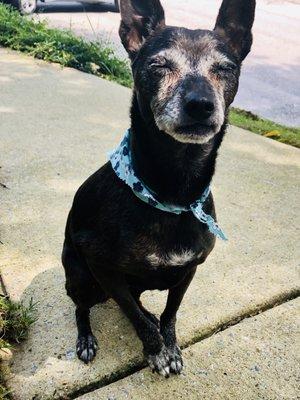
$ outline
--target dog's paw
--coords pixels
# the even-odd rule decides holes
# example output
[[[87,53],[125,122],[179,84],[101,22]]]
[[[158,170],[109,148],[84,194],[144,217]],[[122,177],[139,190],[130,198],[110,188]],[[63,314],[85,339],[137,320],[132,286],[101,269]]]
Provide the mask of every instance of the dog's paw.
[[[167,378],[170,376],[170,361],[168,352],[165,346],[164,345],[162,349],[159,353],[155,354],[147,354],[146,357],[148,363],[150,368],[151,368],[152,372],[156,372],[163,376]]]
[[[170,371],[175,374],[180,374],[183,368],[183,362],[180,348],[179,347],[176,343],[175,345],[171,347],[167,347],[167,350],[169,359]]]
[[[95,356],[97,351],[98,345],[96,338],[92,335],[90,334],[91,335],[82,336],[78,337],[76,345],[76,350],[78,358],[87,364],[93,360]]]

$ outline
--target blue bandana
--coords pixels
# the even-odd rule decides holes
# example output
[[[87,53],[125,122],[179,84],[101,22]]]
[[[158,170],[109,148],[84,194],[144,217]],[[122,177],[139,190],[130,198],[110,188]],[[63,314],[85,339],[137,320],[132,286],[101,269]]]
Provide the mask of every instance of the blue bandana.
[[[198,220],[207,225],[210,232],[223,240],[227,240],[225,235],[214,220],[213,217],[207,214],[203,210],[203,206],[210,193],[210,187],[208,186],[203,193],[200,199],[197,200],[188,207],[183,207],[159,202],[155,197],[155,194],[147,188],[145,184],[136,176],[132,166],[132,163],[130,147],[130,130],[127,130],[123,139],[118,148],[109,155],[111,164],[117,176],[129,186],[137,197],[146,203],[160,210],[172,213],[179,214],[186,212],[191,211]]]

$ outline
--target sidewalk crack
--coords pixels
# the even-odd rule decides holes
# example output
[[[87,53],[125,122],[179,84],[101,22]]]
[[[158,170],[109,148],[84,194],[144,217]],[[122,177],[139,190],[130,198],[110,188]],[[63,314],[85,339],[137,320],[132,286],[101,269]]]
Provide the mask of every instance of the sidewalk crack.
[[[180,348],[185,349],[231,327],[236,325],[245,320],[254,317],[258,315],[295,299],[300,296],[300,288],[296,288],[291,291],[275,296],[266,304],[259,306],[254,305],[251,312],[248,311],[217,326],[205,334],[196,334],[194,338],[182,344]],[[94,391],[125,378],[141,370],[146,367],[146,362],[140,362],[135,365],[126,366],[122,369],[104,377],[100,380],[92,383],[79,389],[74,391],[66,396],[59,397],[59,400],[74,400],[85,394],[94,392]]]
[[[217,327],[204,335],[195,336],[194,338],[187,342],[182,346],[183,349],[187,348],[216,334],[220,332],[224,331],[231,327],[236,325],[243,321],[256,316],[277,307],[286,303],[290,301],[294,300],[300,296],[300,288],[296,288],[286,293],[275,296],[266,304],[259,306],[261,307],[254,308],[252,312],[246,312],[221,324]]]

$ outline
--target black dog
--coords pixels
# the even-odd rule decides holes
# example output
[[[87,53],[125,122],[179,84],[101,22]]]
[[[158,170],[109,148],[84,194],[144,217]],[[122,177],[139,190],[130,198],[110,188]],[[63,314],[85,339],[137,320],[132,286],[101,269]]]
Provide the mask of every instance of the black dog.
[[[255,0],[223,0],[214,31],[194,30],[165,26],[164,11],[159,0],[123,0],[121,4],[121,15],[120,38],[131,59],[134,82],[131,114],[130,147],[134,172],[162,203],[187,207],[200,197],[208,186],[214,173],[217,152],[226,129],[228,108],[237,92],[241,63],[250,50],[252,42],[251,30],[254,18]],[[76,305],[76,318],[78,330],[77,351],[78,357],[85,362],[91,361],[96,354],[97,342],[92,333],[89,321],[89,309],[97,303],[106,301],[110,297],[116,301],[133,325],[144,346],[144,353],[151,368],[167,377],[170,372],[180,373],[183,365],[180,350],[176,341],[175,326],[177,310],[199,264],[203,263],[214,247],[215,237],[209,230],[207,224],[199,221],[190,211],[179,214],[162,211],[140,200],[129,186],[118,177],[109,161],[87,180],[78,190],[68,219],[62,259],[66,274],[66,291]],[[139,299],[142,292],[155,289],[169,290],[167,304],[159,320],[143,307]],[[204,204],[204,212],[215,218],[213,199],[211,193]]]

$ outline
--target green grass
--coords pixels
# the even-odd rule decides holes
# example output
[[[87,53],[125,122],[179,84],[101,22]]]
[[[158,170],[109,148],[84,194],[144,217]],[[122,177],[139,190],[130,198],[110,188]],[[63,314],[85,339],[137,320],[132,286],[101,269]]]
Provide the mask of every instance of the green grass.
[[[0,296],[0,339],[1,337],[0,346],[3,347],[8,344],[19,343],[27,337],[27,332],[30,325],[35,322],[34,309],[34,305],[32,300],[28,306],[26,306],[22,303],[14,302],[5,296]]]
[[[300,129],[287,127],[276,123],[269,120],[263,119],[247,111],[241,110],[237,108],[232,108],[229,117],[229,122],[233,125],[247,129],[253,132],[290,145],[300,148]]]
[[[14,344],[19,343],[23,340],[26,339],[29,327],[36,321],[35,312],[35,308],[32,300],[28,306],[26,306],[22,303],[13,302],[8,297],[0,295],[0,351],[4,351],[13,347]],[[0,369],[0,400],[10,399],[10,392],[6,389],[3,374],[3,367],[1,364]]]
[[[37,58],[74,68],[84,72],[93,74],[109,80],[115,81],[124,86],[128,87],[132,87],[132,78],[130,68],[127,61],[119,59],[111,48],[100,43],[96,43],[88,42],[83,39],[76,36],[70,31],[49,28],[45,22],[37,22],[21,16],[18,12],[6,5],[0,4],[0,45],[8,47],[12,49],[27,53]],[[289,128],[261,118],[249,112],[237,109],[232,109],[230,113],[229,120],[231,124],[247,129],[255,133],[268,137],[293,146],[300,147],[300,128]]]
[[[81,38],[75,36],[68,30],[50,29],[45,22],[37,22],[21,16],[18,12],[6,5],[0,3],[0,45],[19,51],[27,53],[37,58],[67,66],[111,80],[115,81],[122,85],[129,87],[132,83],[132,79],[130,69],[127,61],[119,59],[111,48],[104,46],[99,43],[86,42]]]

